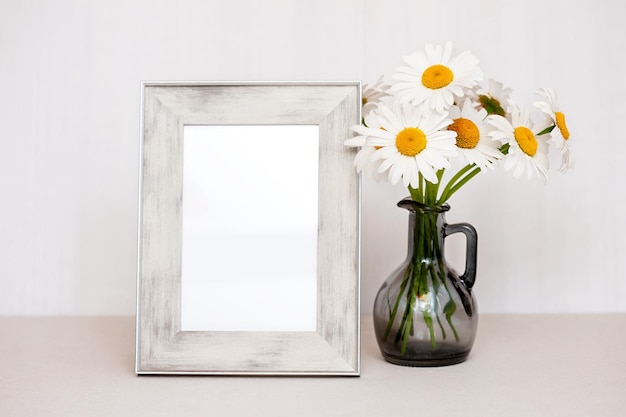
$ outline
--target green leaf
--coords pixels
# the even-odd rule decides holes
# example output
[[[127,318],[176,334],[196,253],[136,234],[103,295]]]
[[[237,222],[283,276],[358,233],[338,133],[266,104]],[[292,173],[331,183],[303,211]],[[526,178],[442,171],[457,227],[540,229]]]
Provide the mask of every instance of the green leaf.
[[[456,311],[457,308],[455,303],[451,300],[449,300],[444,307],[443,311],[447,318],[451,317]]]
[[[431,349],[436,349],[436,343],[434,327],[432,318],[428,312],[424,310],[423,313],[424,320],[429,330]]]
[[[479,101],[483,107],[484,107],[488,114],[497,114],[505,118],[506,114],[499,101],[491,97],[484,95],[479,95]]]
[[[537,134],[537,136],[543,135],[549,133],[554,129],[556,125],[553,125],[546,128]]]
[[[451,298],[446,304],[444,307],[443,311],[446,317],[446,320],[451,328],[454,334],[456,342],[457,341],[459,341],[459,336],[452,322],[452,317],[455,312],[456,312],[457,308],[456,304]]]

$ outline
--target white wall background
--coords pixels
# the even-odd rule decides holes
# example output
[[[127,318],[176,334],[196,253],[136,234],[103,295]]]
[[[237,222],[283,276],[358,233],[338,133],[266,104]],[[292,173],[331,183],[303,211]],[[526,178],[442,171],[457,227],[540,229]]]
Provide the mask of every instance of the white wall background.
[[[558,92],[568,118],[577,167],[564,177],[554,170],[549,184],[512,179],[503,170],[481,176],[452,199],[449,222],[470,221],[479,231],[479,266],[476,292],[482,312],[575,312],[626,311],[626,278],[622,261],[626,252],[625,130],[626,60],[623,52],[625,3],[619,0],[447,0],[186,1],[176,0],[124,1],[43,0],[0,0],[0,314],[134,314],[140,99],[140,80],[375,80],[381,73],[389,78],[404,56],[430,43],[453,42],[457,51],[471,49],[480,59],[483,72],[510,85],[518,102],[530,102],[535,88],[548,85]],[[363,217],[362,310],[368,313],[379,285],[405,255],[406,213],[394,204],[407,193],[402,187],[363,181]],[[457,263],[462,242],[452,242],[451,255]]]

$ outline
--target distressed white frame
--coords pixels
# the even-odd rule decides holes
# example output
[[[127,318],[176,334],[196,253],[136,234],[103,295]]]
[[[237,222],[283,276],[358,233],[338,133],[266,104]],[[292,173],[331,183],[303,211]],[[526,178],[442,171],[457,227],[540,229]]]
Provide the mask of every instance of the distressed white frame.
[[[142,89],[141,158],[140,181],[136,374],[360,375],[359,265],[360,245],[360,219],[359,180],[353,168],[353,151],[343,145],[344,139],[351,135],[350,127],[361,122],[361,86],[359,82],[240,82],[216,83],[143,82]],[[317,330],[313,332],[244,332],[180,331],[181,291],[183,132],[184,125],[319,125],[318,243],[317,248]]]

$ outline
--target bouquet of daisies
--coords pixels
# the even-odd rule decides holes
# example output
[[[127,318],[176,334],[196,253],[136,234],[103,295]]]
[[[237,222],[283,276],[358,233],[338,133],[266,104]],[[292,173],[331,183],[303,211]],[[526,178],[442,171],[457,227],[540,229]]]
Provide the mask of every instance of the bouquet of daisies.
[[[441,46],[426,45],[424,50],[404,57],[405,66],[398,67],[393,77],[397,82],[391,86],[384,83],[382,77],[373,85],[363,87],[363,123],[352,128],[356,135],[344,141],[346,146],[359,148],[354,161],[356,170],[377,178],[387,178],[393,185],[401,181],[409,190],[414,201],[433,206],[443,205],[451,196],[483,169],[492,169],[500,163],[517,178],[525,173],[530,179],[536,176],[547,180],[549,165],[548,150],[553,147],[561,154],[560,171],[564,172],[573,166],[568,143],[570,135],[555,93],[548,88],[536,90],[539,100],[533,104],[541,117],[533,121],[529,107],[521,107],[510,100],[512,90],[491,79],[483,87],[479,84],[484,78],[477,58],[468,50],[453,56],[452,43]],[[442,185],[444,173],[455,157],[463,166]]]

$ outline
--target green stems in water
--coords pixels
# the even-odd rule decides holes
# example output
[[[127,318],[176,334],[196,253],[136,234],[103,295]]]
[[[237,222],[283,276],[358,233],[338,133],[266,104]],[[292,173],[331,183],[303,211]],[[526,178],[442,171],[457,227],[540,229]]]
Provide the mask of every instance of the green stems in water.
[[[459,337],[452,320],[452,316],[456,310],[456,305],[446,281],[446,273],[444,267],[443,252],[440,217],[442,212],[436,208],[430,209],[419,209],[415,211],[413,215],[415,219],[413,227],[413,249],[403,274],[398,294],[394,300],[388,299],[387,303],[389,314],[389,319],[383,335],[385,341],[395,328],[394,341],[399,347],[401,354],[405,354],[409,345],[411,336],[415,336],[415,327],[419,324],[414,321],[417,316],[421,315],[428,330],[429,341],[432,349],[437,349],[437,331],[440,331],[444,341],[447,337],[446,329],[449,328],[457,341]]]
[[[436,172],[437,182],[433,183],[427,180],[419,172],[417,187],[408,186],[412,200],[428,207],[415,210],[415,223],[413,233],[413,252],[404,273],[397,298],[393,300],[387,299],[389,318],[383,337],[384,341],[390,336],[393,329],[397,329],[393,341],[400,346],[400,353],[405,355],[409,342],[410,336],[414,335],[414,317],[419,312],[422,316],[429,333],[430,342],[432,349],[437,349],[436,332],[440,332],[443,339],[447,337],[446,328],[450,329],[455,340],[459,341],[459,335],[453,323],[453,317],[458,308],[452,296],[454,289],[448,286],[443,260],[443,238],[440,234],[438,220],[444,204],[459,190],[481,172],[481,168],[475,164],[468,164],[455,173],[446,184],[442,186],[445,169],[441,169]],[[508,154],[510,144],[505,144],[499,148],[504,155]],[[393,326],[399,320],[399,327]],[[539,134],[548,133],[547,129]]]

